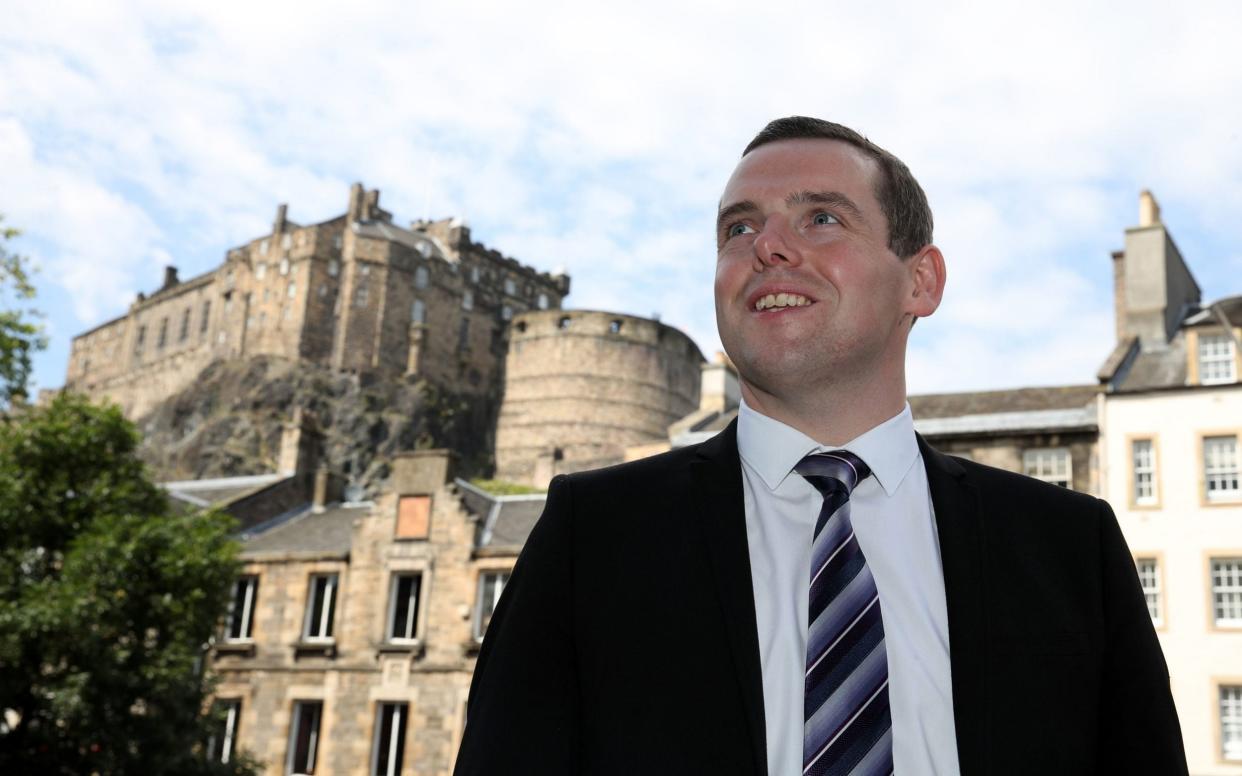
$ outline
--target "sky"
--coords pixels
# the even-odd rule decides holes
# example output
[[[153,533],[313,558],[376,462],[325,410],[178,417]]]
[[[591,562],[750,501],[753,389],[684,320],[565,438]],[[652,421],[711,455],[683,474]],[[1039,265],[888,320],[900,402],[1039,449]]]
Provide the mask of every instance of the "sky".
[[[218,266],[227,250],[268,232],[278,203],[288,203],[290,220],[310,224],[344,213],[351,182],[376,188],[397,222],[458,216],[480,241],[543,271],[568,270],[574,283],[565,306],[654,316],[691,334],[706,355],[719,349],[712,299],[715,204],[741,150],[768,119],[809,114],[848,124],[905,160],[928,193],[949,272],[944,303],[911,334],[908,383],[912,394],[1090,382],[1114,343],[1110,255],[1138,220],[1138,192],[1149,188],[1207,300],[1242,292],[1242,2],[1086,2],[688,2],[367,2],[61,2],[9,0],[0,29],[0,215],[24,234],[7,247],[32,259],[50,346],[35,359],[36,389],[62,385],[72,336],[125,312],[138,291],[155,291],[170,263],[186,278]]]

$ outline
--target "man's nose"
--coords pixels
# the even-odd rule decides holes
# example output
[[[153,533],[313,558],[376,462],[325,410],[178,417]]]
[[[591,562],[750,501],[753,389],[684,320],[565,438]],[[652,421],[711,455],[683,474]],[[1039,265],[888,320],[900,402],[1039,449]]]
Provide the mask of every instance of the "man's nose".
[[[798,266],[801,262],[801,257],[788,230],[788,224],[780,216],[772,216],[764,223],[762,231],[757,235],[753,243],[755,254],[755,271],[762,271],[768,267],[783,266]]]

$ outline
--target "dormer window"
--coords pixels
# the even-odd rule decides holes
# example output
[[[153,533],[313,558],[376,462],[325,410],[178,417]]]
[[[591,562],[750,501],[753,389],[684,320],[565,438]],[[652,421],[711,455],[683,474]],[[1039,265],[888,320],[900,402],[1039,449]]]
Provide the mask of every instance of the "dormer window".
[[[1201,334],[1198,338],[1198,371],[1200,384],[1207,385],[1233,383],[1237,381],[1235,348],[1232,337],[1226,333],[1220,334]]]

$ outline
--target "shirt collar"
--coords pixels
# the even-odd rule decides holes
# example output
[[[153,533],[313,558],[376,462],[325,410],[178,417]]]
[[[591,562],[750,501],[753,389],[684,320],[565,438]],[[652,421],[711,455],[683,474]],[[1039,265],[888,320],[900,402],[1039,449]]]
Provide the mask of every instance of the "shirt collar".
[[[907,402],[900,413],[840,446],[825,446],[794,428],[758,412],[742,401],[739,408],[737,436],[740,457],[758,473],[769,489],[775,491],[802,458],[811,453],[845,449],[860,457],[871,469],[873,475],[888,496],[892,497],[919,455],[910,407]]]

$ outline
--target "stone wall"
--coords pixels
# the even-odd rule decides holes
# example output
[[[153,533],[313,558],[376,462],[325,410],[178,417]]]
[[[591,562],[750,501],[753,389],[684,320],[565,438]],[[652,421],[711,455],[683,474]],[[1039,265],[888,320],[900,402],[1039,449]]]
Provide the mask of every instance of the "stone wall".
[[[555,474],[623,462],[626,447],[665,440],[668,426],[698,408],[702,354],[685,334],[660,322],[613,313],[586,311],[546,311],[526,313],[514,319],[506,365],[505,388],[497,430],[496,458],[498,478],[542,486]]]

